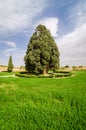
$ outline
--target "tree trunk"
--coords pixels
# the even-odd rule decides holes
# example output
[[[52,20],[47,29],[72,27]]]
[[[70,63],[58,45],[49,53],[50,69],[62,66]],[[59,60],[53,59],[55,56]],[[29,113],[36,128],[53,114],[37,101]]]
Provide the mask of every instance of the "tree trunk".
[[[43,73],[44,75],[48,75],[49,65],[46,65],[44,70]]]

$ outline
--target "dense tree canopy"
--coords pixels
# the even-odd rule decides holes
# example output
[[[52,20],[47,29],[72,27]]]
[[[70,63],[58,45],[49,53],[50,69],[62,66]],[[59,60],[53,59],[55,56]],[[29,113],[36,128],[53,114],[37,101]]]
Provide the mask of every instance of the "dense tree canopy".
[[[52,36],[51,35],[49,30],[47,30],[47,28],[43,25],[39,25],[36,29],[31,38],[27,48],[26,54],[24,58],[25,62],[25,66],[26,70],[27,70],[32,73],[47,73],[49,69],[55,70],[59,68],[59,53],[58,48]]]
[[[12,72],[13,68],[12,57],[12,56],[9,57],[8,66],[8,72]]]

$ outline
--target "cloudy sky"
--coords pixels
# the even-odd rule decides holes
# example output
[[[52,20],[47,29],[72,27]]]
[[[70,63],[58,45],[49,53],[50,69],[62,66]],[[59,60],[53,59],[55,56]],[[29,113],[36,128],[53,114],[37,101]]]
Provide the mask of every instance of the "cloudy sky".
[[[9,56],[12,55],[13,61],[14,66],[19,66],[24,65],[24,57],[27,47],[28,42],[29,44],[29,40],[35,29],[35,28],[38,24],[42,24],[46,25],[47,28],[50,29],[51,33],[55,40],[59,48],[60,54],[60,62],[61,66],[68,65],[72,66],[73,65],[86,65],[86,0],[36,0],[0,0],[0,64],[7,65],[8,63]]]

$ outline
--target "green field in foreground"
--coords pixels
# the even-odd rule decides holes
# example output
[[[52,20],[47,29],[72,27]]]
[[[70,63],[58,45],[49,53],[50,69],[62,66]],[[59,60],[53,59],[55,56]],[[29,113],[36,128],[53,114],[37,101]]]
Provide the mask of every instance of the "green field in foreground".
[[[86,130],[86,71],[77,71],[74,76],[65,78],[37,78],[19,78],[12,77],[4,78],[0,77],[0,130]]]

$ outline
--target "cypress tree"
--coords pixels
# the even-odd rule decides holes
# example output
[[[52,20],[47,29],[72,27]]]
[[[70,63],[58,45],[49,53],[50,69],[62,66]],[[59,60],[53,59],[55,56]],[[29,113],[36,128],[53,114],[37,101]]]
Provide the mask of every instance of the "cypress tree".
[[[10,56],[9,59],[8,63],[8,67],[7,71],[10,72],[14,71],[13,70],[13,65],[12,60],[12,56]]]
[[[38,26],[30,39],[27,49],[26,54],[24,58],[25,63],[25,67],[28,72],[33,73],[39,74],[40,73],[48,73],[49,68],[50,70],[54,70],[54,71],[59,68],[59,53],[58,48],[55,42],[53,37],[51,35],[49,30],[43,25],[38,25]]]

